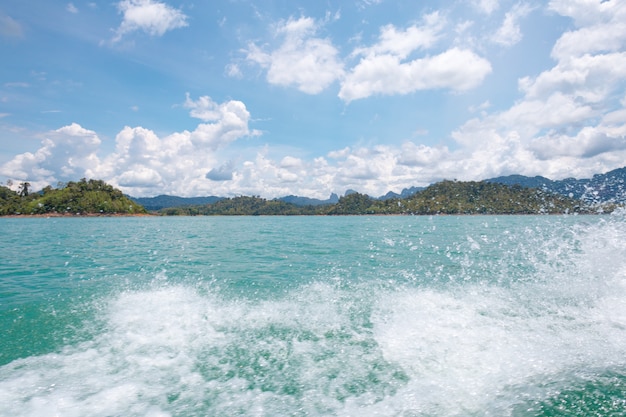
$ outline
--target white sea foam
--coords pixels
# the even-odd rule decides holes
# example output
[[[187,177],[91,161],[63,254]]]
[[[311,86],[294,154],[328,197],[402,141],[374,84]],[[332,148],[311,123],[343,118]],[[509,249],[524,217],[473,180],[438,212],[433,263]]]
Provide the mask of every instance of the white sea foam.
[[[566,387],[571,378],[584,372],[608,369],[624,370],[626,364],[626,243],[623,222],[608,222],[604,225],[575,229],[571,241],[532,241],[536,263],[525,279],[485,285],[480,279],[455,285],[393,287],[375,282],[347,284],[340,279],[301,286],[279,299],[232,299],[208,287],[169,284],[162,276],[149,288],[118,293],[99,303],[102,325],[92,340],[68,345],[58,352],[20,359],[0,368],[0,416],[123,416],[226,415],[269,416],[281,415],[412,416],[510,415],[513,405],[531,399],[540,399]],[[480,250],[472,239],[468,241],[473,251]]]

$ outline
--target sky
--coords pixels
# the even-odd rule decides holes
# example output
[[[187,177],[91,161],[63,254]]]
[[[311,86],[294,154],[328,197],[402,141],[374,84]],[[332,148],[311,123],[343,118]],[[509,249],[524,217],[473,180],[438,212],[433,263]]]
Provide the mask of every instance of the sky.
[[[437,1],[395,0],[210,0],[109,0],[105,1],[3,0],[0,8],[0,182],[15,189],[26,180],[34,190],[84,178],[104,180],[132,196],[218,196],[257,195],[267,198],[295,195],[322,198],[351,189],[376,197],[414,186],[425,186],[444,179],[470,181],[514,174],[562,179],[567,177],[586,178],[626,165],[626,0],[457,0]]]

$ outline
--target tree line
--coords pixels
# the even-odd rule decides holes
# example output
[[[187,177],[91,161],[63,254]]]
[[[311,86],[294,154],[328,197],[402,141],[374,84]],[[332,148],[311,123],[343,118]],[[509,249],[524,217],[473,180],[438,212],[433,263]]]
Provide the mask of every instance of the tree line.
[[[539,189],[481,181],[477,182],[443,181],[432,185],[407,198],[375,199],[366,194],[354,193],[341,197],[336,204],[302,206],[276,199],[267,200],[258,196],[242,196],[222,199],[210,204],[166,208],[151,213],[165,216],[182,215],[388,215],[489,214],[547,214],[612,212],[617,205],[588,205],[581,201]],[[68,182],[55,189],[49,186],[38,192],[32,192],[28,182],[21,183],[17,191],[0,185],[0,215],[39,214],[140,214],[147,213],[146,209],[126,196],[119,190],[100,180],[83,179],[77,182]]]
[[[340,198],[337,204],[301,206],[275,199],[269,200],[256,196],[242,196],[223,199],[212,204],[165,208],[157,212],[162,215],[344,215],[422,215],[455,214],[471,215],[476,214],[548,214],[609,212],[615,209],[615,205],[589,206],[578,200],[536,189],[486,182],[471,182],[443,181],[432,185],[408,198],[397,198],[381,200],[359,193],[353,193]]]

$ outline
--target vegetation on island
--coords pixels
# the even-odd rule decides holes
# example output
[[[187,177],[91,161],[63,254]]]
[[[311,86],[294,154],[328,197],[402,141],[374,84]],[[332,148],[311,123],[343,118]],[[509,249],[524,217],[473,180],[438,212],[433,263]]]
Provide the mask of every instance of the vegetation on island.
[[[339,198],[337,202],[321,205],[299,205],[279,199],[268,200],[257,196],[243,196],[220,199],[212,203],[165,208],[151,213],[169,216],[176,215],[426,215],[523,214],[597,213],[614,211],[616,204],[590,205],[575,199],[540,189],[482,181],[476,182],[442,181],[419,191],[406,198],[395,198],[377,199],[364,194],[354,192]],[[49,186],[38,192],[32,192],[28,182],[21,183],[18,192],[0,185],[0,215],[43,215],[47,214],[68,215],[81,215],[144,214],[148,211],[141,205],[127,197],[119,190],[99,180],[82,179],[77,182],[69,182],[56,190]]]
[[[0,215],[41,215],[45,214],[70,215],[106,215],[121,214],[126,215],[147,213],[144,207],[134,202],[117,189],[100,180],[87,180],[83,178],[77,182],[69,182],[56,189],[49,186],[38,192],[31,192],[31,185],[27,182],[21,183],[18,192],[4,186],[0,186]]]
[[[157,211],[163,215],[361,215],[365,214],[378,215],[404,214],[409,215],[464,214],[547,214],[608,212],[613,210],[615,206],[604,206],[600,207],[584,205],[581,201],[541,190],[481,181],[475,182],[441,181],[407,198],[375,199],[365,194],[353,193],[340,198],[336,204],[300,206],[276,199],[267,200],[257,196],[251,197],[243,196],[223,199],[211,204],[167,208]]]

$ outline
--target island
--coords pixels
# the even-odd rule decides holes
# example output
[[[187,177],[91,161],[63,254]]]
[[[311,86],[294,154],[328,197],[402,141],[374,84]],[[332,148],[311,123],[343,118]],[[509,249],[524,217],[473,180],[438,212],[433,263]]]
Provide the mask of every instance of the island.
[[[69,182],[56,189],[49,186],[40,191],[30,193],[29,183],[21,183],[18,192],[0,185],[0,216],[29,216],[46,215],[69,216],[155,215],[170,216],[221,215],[225,216],[240,215],[441,215],[548,214],[587,214],[610,213],[621,205],[614,203],[590,204],[584,201],[543,189],[504,184],[487,181],[456,181],[444,180],[422,189],[407,197],[377,198],[351,191],[334,203],[299,205],[280,199],[266,199],[259,196],[240,196],[229,198],[219,198],[210,203],[170,207],[158,210],[148,211],[139,203],[104,181],[84,178],[76,182]]]
[[[590,205],[582,201],[540,189],[523,187],[519,185],[508,185],[483,181],[477,182],[443,181],[434,184],[405,198],[396,198],[378,199],[356,192],[340,197],[337,203],[309,205],[298,205],[278,199],[267,200],[258,196],[242,196],[227,198],[209,204],[162,208],[156,212],[162,215],[435,215],[512,214],[541,214],[608,213],[617,208],[615,204]]]
[[[37,192],[30,192],[30,184],[26,182],[20,184],[19,192],[14,191],[7,187],[0,185],[0,215],[5,216],[40,215],[65,216],[144,215],[148,213],[146,209],[126,196],[122,192],[103,181],[84,178],[76,182],[70,181],[56,189],[48,186]]]

